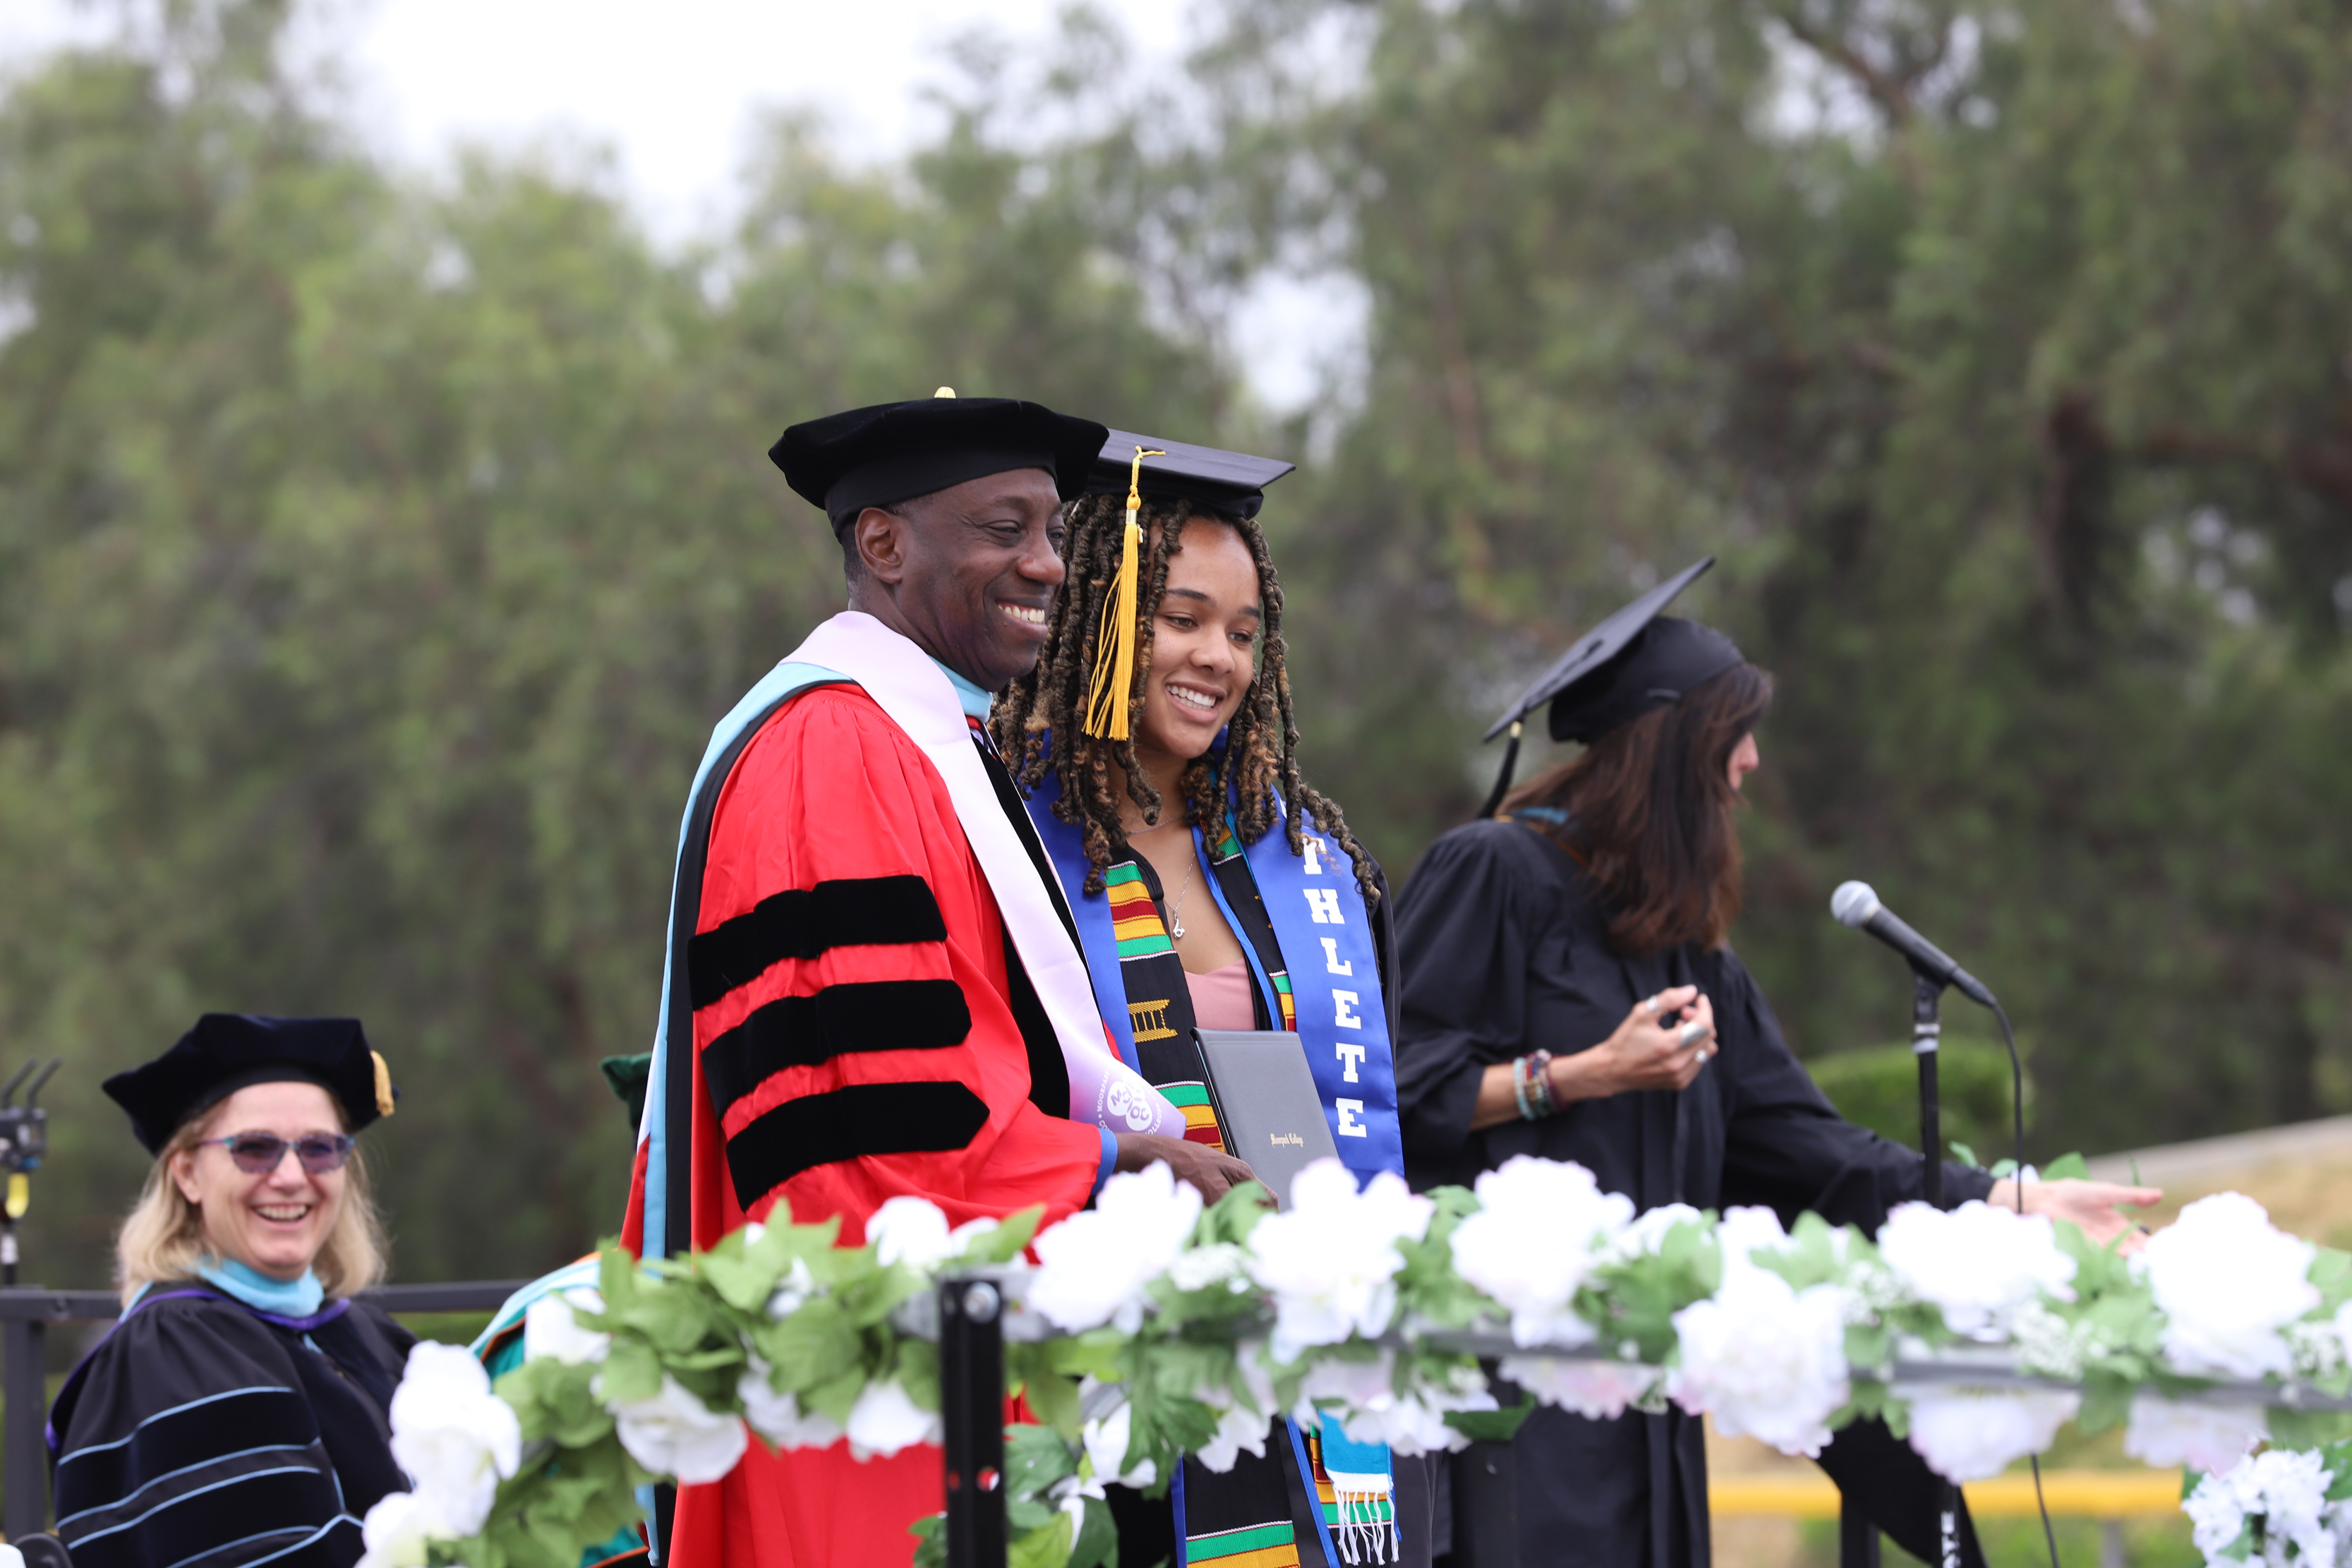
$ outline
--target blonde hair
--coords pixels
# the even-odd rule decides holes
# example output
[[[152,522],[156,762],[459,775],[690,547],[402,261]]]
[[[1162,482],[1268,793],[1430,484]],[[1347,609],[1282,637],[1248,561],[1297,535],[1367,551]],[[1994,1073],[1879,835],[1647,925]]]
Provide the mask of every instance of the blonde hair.
[[[192,1280],[200,1263],[217,1260],[205,1237],[201,1208],[190,1203],[171,1173],[175,1156],[196,1151],[221,1110],[217,1105],[183,1124],[159,1153],[136,1202],[119,1230],[116,1240],[116,1282],[125,1307],[142,1288]],[[354,1146],[344,1166],[343,1192],[338,1216],[311,1267],[330,1299],[344,1297],[380,1283],[386,1270],[388,1241],[359,1149]]]

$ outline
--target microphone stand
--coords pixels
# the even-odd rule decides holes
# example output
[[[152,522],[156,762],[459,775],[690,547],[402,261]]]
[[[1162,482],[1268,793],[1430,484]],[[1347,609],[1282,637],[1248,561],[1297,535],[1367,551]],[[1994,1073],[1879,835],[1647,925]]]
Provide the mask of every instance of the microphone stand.
[[[1923,1162],[1923,1195],[1927,1203],[1939,1210],[1945,1207],[1944,1173],[1941,1151],[1938,1065],[1940,1037],[1939,1003],[1945,984],[1915,969],[1915,992],[1912,1048],[1917,1062]],[[1938,1532],[1937,1568],[1962,1568],[1958,1527],[1959,1492],[1955,1485],[1946,1480],[1939,1485],[1937,1496]]]
[[[1938,1209],[1944,1208],[1944,1174],[1940,1156],[1938,1058],[1940,1034],[1939,1003],[1945,985],[1915,970],[1915,992],[1912,1048],[1917,1060],[1923,1161],[1923,1194],[1927,1203]]]

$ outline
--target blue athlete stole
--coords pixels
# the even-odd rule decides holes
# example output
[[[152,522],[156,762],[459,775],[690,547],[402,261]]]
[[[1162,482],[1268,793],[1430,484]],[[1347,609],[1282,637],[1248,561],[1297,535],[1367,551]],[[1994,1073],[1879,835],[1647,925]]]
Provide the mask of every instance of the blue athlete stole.
[[[1381,1171],[1403,1173],[1392,1049],[1369,911],[1349,856],[1310,826],[1304,831],[1305,854],[1292,854],[1280,819],[1253,846],[1240,845],[1229,815],[1203,861],[1203,878],[1243,948],[1263,1004],[1275,1010],[1269,1025],[1298,1033],[1343,1163],[1362,1181]],[[1052,814],[1061,791],[1050,771],[1028,803],[1031,816],[1069,898],[1101,1016],[1126,1062],[1139,1067],[1139,1032],[1156,1036],[1168,1023],[1135,1007],[1126,973],[1169,952],[1159,915],[1136,876],[1113,867],[1103,893],[1081,893],[1092,871],[1079,830]],[[1271,925],[1273,952],[1250,939],[1255,918]]]

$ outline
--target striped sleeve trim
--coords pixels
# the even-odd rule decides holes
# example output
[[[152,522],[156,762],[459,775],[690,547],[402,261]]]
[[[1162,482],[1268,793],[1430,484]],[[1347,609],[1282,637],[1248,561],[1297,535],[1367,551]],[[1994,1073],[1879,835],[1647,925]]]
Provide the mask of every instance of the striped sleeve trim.
[[[284,1462],[296,1456],[242,1453],[194,1469],[136,1498],[84,1510],[58,1529],[79,1568],[152,1568],[159,1564],[250,1562],[257,1559],[228,1549],[272,1545],[291,1549],[323,1541],[343,1524],[356,1545],[359,1530],[342,1510],[340,1488],[323,1449],[314,1445],[294,1463]]]
[[[860,945],[897,945],[945,941],[946,928],[936,900],[921,877],[904,876],[825,880],[808,889],[788,889],[763,900],[751,910],[693,936],[688,942],[688,967],[691,1006],[698,1011],[753,980],[783,958],[813,959],[834,948]]]
[[[846,983],[824,987],[812,995],[784,997],[762,1005],[702,1048],[702,1066],[715,1111],[723,1122],[730,1110],[775,1073],[795,1066],[817,1066],[841,1055],[875,1051],[941,1049],[964,1042],[972,1022],[961,988],[950,979]]]
[[[300,1447],[314,1440],[317,1427],[306,1399],[291,1387],[261,1385],[213,1394],[147,1416],[127,1436],[76,1448],[59,1458],[56,1472],[57,1506],[61,1518],[76,1518],[98,1505],[115,1507],[145,1490],[157,1479],[182,1474],[222,1458],[222,1433],[232,1432],[251,1449]]]
[[[988,1105],[964,1083],[945,1081],[917,1081],[852,1086],[788,1100],[753,1120],[726,1142],[726,1156],[740,1206],[746,1210],[792,1177],[819,1165],[870,1156],[955,1151],[967,1147],[988,1121]]]

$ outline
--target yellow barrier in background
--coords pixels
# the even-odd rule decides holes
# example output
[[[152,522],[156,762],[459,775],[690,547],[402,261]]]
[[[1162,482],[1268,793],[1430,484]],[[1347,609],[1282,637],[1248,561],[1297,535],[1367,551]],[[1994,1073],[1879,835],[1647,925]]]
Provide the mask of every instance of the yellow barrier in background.
[[[2052,1515],[2107,1520],[2173,1514],[2180,1506],[2182,1474],[2177,1470],[2053,1470],[2043,1472],[2042,1490]],[[1841,1511],[1840,1493],[1825,1476],[1711,1477],[1708,1505],[1715,1517],[1757,1516],[1836,1519]],[[2032,1516],[2038,1512],[2032,1474],[2011,1474],[1963,1488],[1970,1511],[1978,1517]]]

